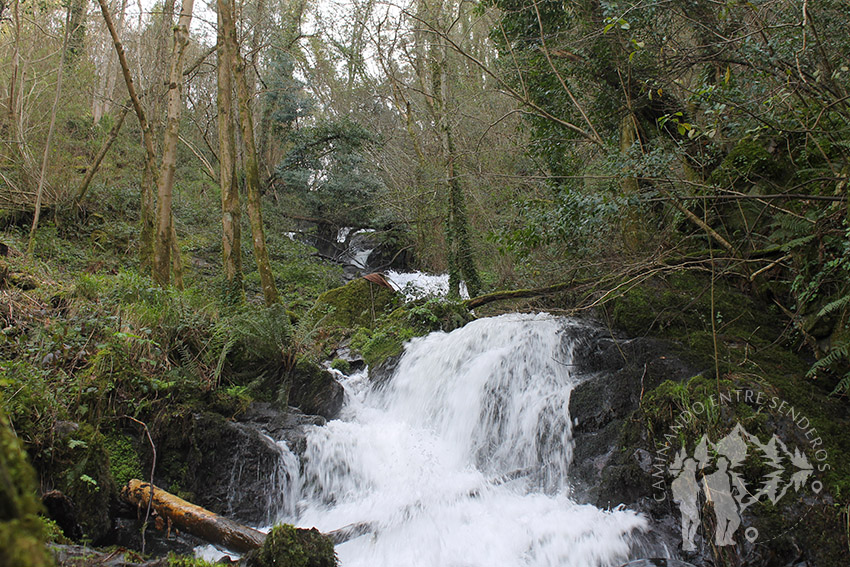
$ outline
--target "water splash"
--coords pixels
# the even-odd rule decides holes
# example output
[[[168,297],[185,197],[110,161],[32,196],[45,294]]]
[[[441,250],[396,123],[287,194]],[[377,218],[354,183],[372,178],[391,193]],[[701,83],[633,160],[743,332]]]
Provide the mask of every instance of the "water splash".
[[[390,270],[385,273],[386,278],[399,292],[403,293],[406,301],[410,301],[432,296],[447,296],[449,289],[449,274],[429,274],[417,271],[411,272],[399,272]],[[461,282],[459,291],[461,298],[468,300],[469,296],[465,282]]]
[[[544,315],[510,315],[476,321],[451,333],[437,333],[410,341],[393,379],[382,388],[374,390],[361,374],[347,382],[348,402],[341,419],[311,430],[303,463],[303,487],[297,523],[329,531],[353,524],[368,524],[370,533],[336,547],[344,566],[565,566],[586,567],[615,565],[627,558],[633,531],[646,529],[646,520],[628,510],[605,511],[570,500],[567,474],[572,456],[572,440],[568,404],[574,378],[570,372],[572,341],[564,331],[569,321]]]

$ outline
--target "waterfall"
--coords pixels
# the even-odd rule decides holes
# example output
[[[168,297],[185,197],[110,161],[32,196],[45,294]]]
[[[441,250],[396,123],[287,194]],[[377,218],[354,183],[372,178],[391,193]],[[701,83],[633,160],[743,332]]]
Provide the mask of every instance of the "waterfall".
[[[626,509],[602,510],[570,500],[568,474],[572,453],[571,422],[567,405],[575,379],[571,371],[572,339],[566,328],[577,323],[546,315],[507,315],[477,320],[451,333],[436,333],[410,341],[391,381],[376,389],[362,373],[346,380],[348,399],[341,418],[310,431],[302,464],[301,495],[297,515],[285,520],[330,531],[352,524],[368,524],[371,532],[336,547],[343,567],[452,566],[566,566],[585,567],[617,565],[627,559],[633,533],[646,529],[644,518]]]

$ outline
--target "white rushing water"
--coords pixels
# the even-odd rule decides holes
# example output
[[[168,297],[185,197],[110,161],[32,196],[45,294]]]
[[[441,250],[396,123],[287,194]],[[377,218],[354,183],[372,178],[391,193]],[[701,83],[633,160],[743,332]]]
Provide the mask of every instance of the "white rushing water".
[[[574,378],[570,373],[571,345],[563,331],[567,321],[545,315],[507,315],[473,322],[451,333],[435,333],[409,342],[393,378],[381,388],[374,388],[362,373],[347,380],[348,399],[342,417],[310,432],[303,464],[302,493],[297,516],[282,519],[307,527],[315,526],[326,532],[354,524],[368,524],[370,532],[336,547],[343,567],[563,566],[587,567],[617,565],[627,559],[632,533],[645,529],[645,519],[628,510],[606,511],[571,501],[567,476],[572,453],[571,422],[567,407]]]
[[[394,286],[396,290],[404,294],[406,302],[431,296],[447,296],[449,289],[449,274],[428,274],[420,271],[408,272],[399,272],[390,269],[385,274],[388,281]],[[465,283],[461,281],[459,293],[462,299],[470,299]]]

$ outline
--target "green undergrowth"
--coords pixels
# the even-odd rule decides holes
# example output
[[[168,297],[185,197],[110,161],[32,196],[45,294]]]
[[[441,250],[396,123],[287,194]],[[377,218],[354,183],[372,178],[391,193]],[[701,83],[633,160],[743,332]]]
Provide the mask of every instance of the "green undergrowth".
[[[132,207],[117,214],[118,198],[93,206],[87,203],[79,217],[46,218],[38,232],[34,259],[24,258],[26,231],[14,225],[7,226],[1,240],[9,249],[9,256],[0,259],[0,412],[5,414],[33,464],[38,482],[28,490],[59,490],[73,502],[85,543],[98,543],[109,530],[118,490],[129,480],[149,475],[150,449],[144,426],[157,438],[157,425],[173,422],[164,418],[175,412],[183,416],[206,414],[226,420],[242,414],[254,400],[278,401],[288,372],[302,355],[313,348],[312,337],[297,325],[320,294],[340,284],[341,268],[315,258],[313,248],[277,233],[269,238],[276,278],[285,303],[264,307],[258,290],[252,289],[250,238],[246,244],[246,300],[236,305],[222,297],[218,272],[220,238],[206,233],[221,228],[210,227],[193,234],[193,224],[210,222],[203,206],[183,203],[177,223],[186,269],[186,289],[162,288],[138,272],[135,255],[136,224],[131,215],[106,225],[104,214],[130,215]],[[185,455],[167,455],[167,450],[159,455],[164,476],[174,479],[178,493],[186,470],[178,470]],[[61,541],[54,523],[49,540]],[[34,540],[42,541],[41,528],[31,530]],[[167,470],[172,459],[176,470]]]

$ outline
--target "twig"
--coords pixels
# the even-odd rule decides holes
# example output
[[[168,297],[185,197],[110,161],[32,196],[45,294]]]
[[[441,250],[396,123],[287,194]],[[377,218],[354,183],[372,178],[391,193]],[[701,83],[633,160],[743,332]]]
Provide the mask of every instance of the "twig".
[[[149,487],[150,485],[150,499],[149,497],[145,517],[141,531],[141,554],[144,555],[145,549],[145,533],[150,515],[154,491],[154,475],[156,464],[156,448],[149,430],[145,423],[137,419],[127,415],[124,416],[124,417],[140,425],[144,428],[145,433],[151,446],[152,454],[152,460]]]

